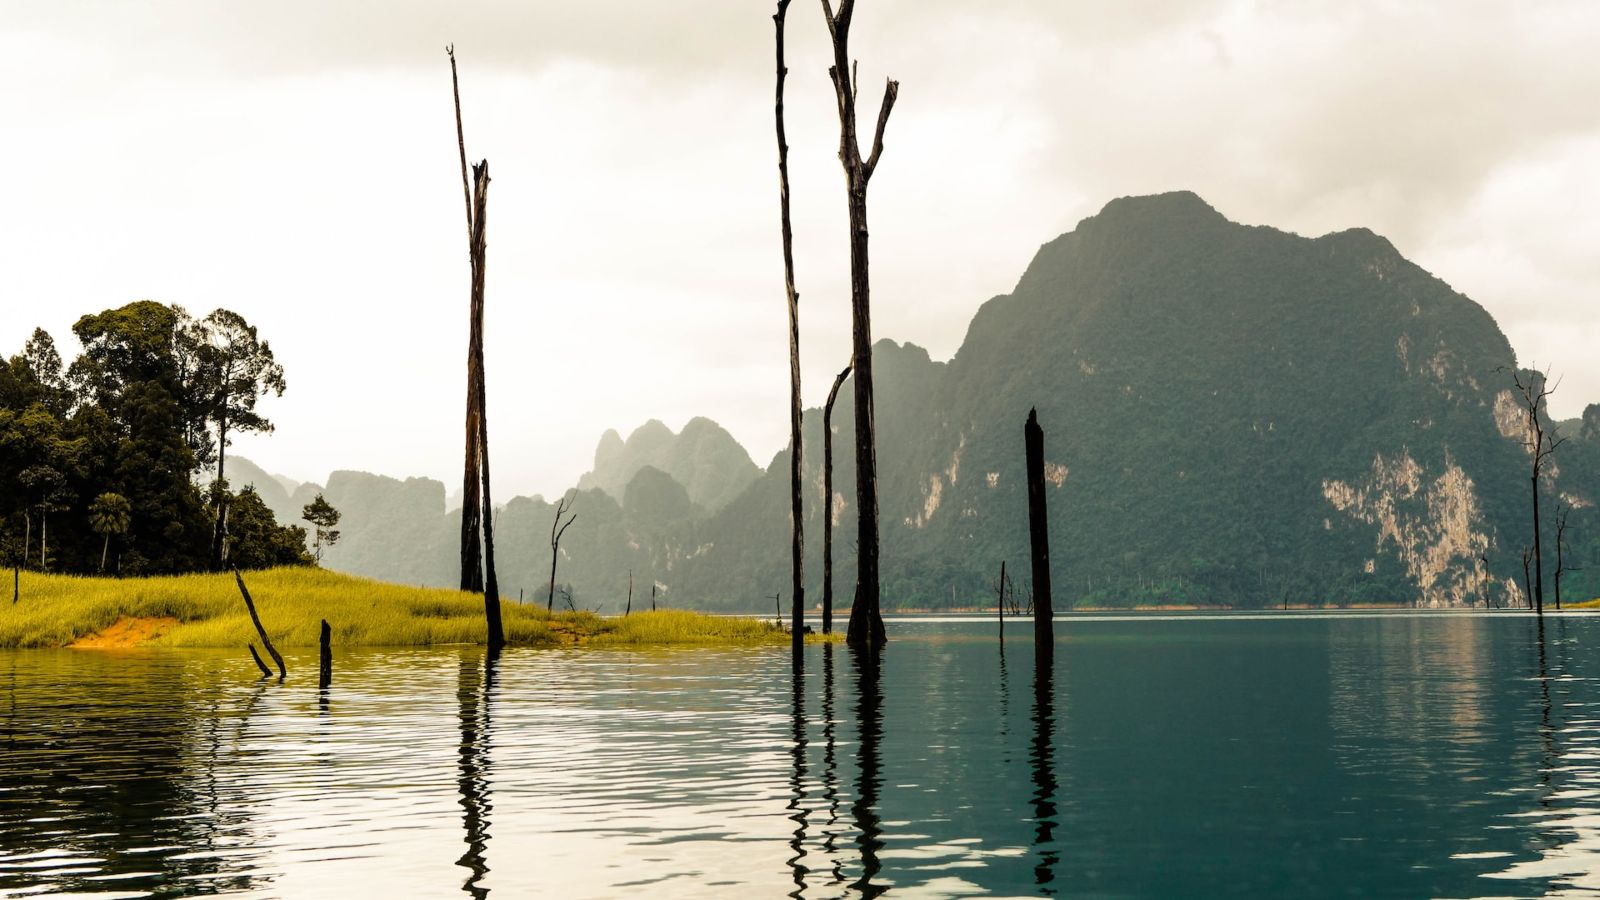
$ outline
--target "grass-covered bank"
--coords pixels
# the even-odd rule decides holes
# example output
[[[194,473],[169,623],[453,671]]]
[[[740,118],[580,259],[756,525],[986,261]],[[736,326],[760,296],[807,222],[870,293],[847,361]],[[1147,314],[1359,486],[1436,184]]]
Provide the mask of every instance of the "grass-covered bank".
[[[9,597],[0,597],[0,648],[64,647],[130,620],[176,620],[137,645],[161,647],[241,647],[258,640],[231,573],[123,579],[81,577],[23,572],[20,603],[12,604]],[[454,590],[412,587],[381,582],[314,568],[290,567],[247,573],[245,579],[273,643],[286,647],[316,647],[321,619],[329,620],[335,646],[418,646],[485,641],[482,597]],[[750,644],[786,642],[790,637],[772,623],[753,619],[717,617],[680,610],[635,613],[625,617],[603,618],[587,612],[549,614],[540,606],[502,603],[505,631],[511,645],[542,647],[648,644]]]

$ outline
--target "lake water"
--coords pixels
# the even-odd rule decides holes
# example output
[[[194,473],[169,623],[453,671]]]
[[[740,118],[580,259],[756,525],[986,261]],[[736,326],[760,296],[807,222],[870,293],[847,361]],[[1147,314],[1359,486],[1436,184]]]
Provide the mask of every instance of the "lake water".
[[[891,621],[891,643],[876,666],[841,647],[808,646],[797,683],[786,650],[508,651],[490,667],[478,648],[342,653],[328,691],[317,690],[314,656],[291,656],[288,682],[260,682],[243,652],[0,651],[0,896],[66,893],[107,897],[231,894],[266,897],[769,897],[1033,895],[1519,897],[1600,893],[1600,617],[1393,613],[1260,616],[1059,617],[1053,665],[1036,665],[1028,623],[1012,625],[1002,654],[993,621]]]

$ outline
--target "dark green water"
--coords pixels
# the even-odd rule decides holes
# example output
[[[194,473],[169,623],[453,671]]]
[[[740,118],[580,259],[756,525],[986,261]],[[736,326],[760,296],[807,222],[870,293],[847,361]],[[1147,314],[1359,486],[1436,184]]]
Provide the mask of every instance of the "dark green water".
[[[809,647],[797,691],[786,651],[508,651],[491,667],[475,648],[342,654],[328,692],[317,690],[314,658],[292,657],[288,683],[255,683],[252,664],[235,653],[38,651],[0,652],[0,897],[58,892],[123,897],[229,893],[267,897],[664,897],[1071,895],[1146,897],[1263,896],[1513,897],[1600,894],[1600,617],[1495,615],[1293,614],[1280,617],[1060,618],[1053,666],[1037,666],[1026,626],[1013,629],[1002,656],[992,621],[891,622],[892,643],[876,668],[843,648]]]

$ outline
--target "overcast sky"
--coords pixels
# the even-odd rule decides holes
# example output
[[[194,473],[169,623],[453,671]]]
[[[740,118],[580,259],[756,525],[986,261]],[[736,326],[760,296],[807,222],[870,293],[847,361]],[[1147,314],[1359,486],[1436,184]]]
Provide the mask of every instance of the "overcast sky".
[[[239,440],[234,449],[278,473],[320,481],[334,467],[459,479],[468,278],[465,226],[444,44],[456,43],[469,155],[491,161],[486,353],[497,495],[560,491],[588,468],[598,435],[658,417],[675,429],[697,414],[722,422],[764,466],[786,440],[786,340],[772,127],[772,4],[755,0],[587,0],[152,2],[57,0],[0,5],[0,352],[15,353],[37,324],[75,353],[69,325],[78,315],[149,297],[202,314],[226,306],[259,326],[288,372],[289,393],[263,403],[278,432]],[[1554,409],[1565,417],[1600,399],[1600,5],[1592,2],[1279,2],[996,0],[860,0],[853,40],[867,116],[890,75],[902,85],[871,196],[875,336],[915,342],[948,359],[980,302],[1011,288],[1038,247],[1117,196],[1191,188],[1232,219],[1313,235],[1363,225],[1492,311],[1523,361],[1566,376]],[[806,402],[818,405],[849,352],[846,214],[820,4],[797,0],[790,9],[789,127]]]

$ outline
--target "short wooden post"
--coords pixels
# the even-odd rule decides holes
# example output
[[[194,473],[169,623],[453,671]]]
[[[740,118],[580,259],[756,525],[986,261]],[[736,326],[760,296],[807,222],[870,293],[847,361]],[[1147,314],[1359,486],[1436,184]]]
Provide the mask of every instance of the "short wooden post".
[[[331,629],[329,623],[323,619],[320,626],[319,647],[319,688],[327,688],[331,682],[332,670],[331,637]]]

